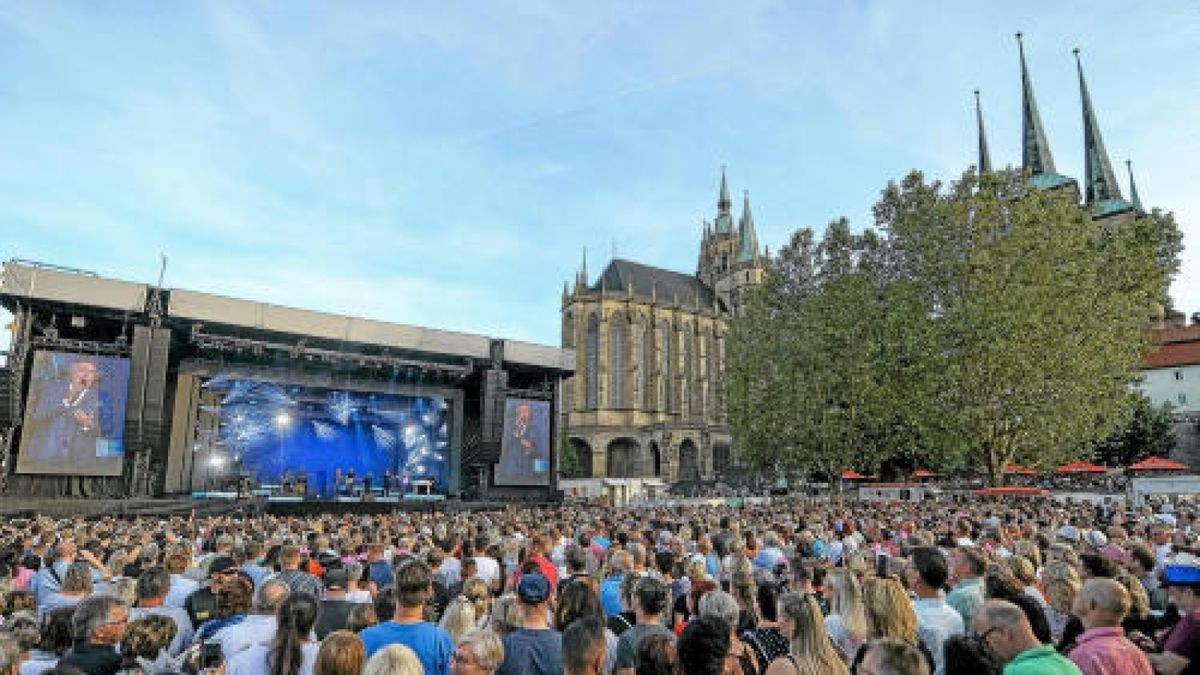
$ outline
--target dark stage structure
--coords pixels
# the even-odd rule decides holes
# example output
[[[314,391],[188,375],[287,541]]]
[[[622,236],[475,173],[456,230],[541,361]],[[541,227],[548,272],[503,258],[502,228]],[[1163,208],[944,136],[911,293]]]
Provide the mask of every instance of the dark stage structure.
[[[560,381],[573,373],[574,352],[549,346],[291,308],[189,290],[110,279],[86,271],[13,259],[0,272],[0,303],[14,315],[10,353],[0,372],[0,488],[5,499],[165,499],[256,500],[294,511],[312,503],[423,507],[447,500],[457,503],[543,502],[557,499]]]

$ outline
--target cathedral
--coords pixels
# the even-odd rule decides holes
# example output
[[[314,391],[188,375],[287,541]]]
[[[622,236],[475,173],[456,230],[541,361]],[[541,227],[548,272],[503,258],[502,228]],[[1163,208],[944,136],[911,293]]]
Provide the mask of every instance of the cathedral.
[[[715,220],[705,222],[696,273],[688,274],[614,258],[593,282],[589,277],[585,259],[572,287],[564,287],[562,302],[562,345],[576,352],[576,375],[565,383],[562,405],[562,428],[580,460],[584,477],[657,478],[670,483],[710,480],[733,467],[736,457],[724,403],[723,381],[725,342],[730,318],[737,314],[749,290],[764,279],[767,255],[760,253],[748,196],[736,224],[726,178],[723,170]]]

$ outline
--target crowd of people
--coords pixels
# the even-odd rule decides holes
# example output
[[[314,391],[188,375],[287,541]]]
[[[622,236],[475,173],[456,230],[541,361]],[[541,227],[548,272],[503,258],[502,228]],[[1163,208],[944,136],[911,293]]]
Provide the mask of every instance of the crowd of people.
[[[1200,674],[1200,560],[1197,556],[1198,512],[1190,505],[1139,508],[1032,500],[1022,502],[837,504],[778,498],[769,504],[719,507],[511,507],[506,510],[300,517],[240,516],[72,520],[10,520],[0,526],[0,675],[157,675],[168,672],[237,675],[583,674],[598,675],[861,675]]]

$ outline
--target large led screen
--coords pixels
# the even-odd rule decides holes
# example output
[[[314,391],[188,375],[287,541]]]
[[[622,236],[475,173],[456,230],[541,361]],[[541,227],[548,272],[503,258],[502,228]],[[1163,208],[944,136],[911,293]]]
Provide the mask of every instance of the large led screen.
[[[39,351],[35,353],[24,420],[24,425],[16,469],[18,473],[99,476],[113,476],[122,474],[125,414],[130,367],[129,359],[47,351]]]
[[[495,484],[507,486],[545,486],[550,484],[550,460],[549,431],[550,406],[548,402],[522,399],[506,399],[500,460],[495,469]]]
[[[427,485],[432,493],[447,494],[449,487],[451,413],[446,399],[440,396],[379,393],[286,384],[220,375],[206,382],[204,386],[217,403],[202,407],[202,413],[219,415],[219,432],[209,451],[209,466],[204,470],[244,473],[260,484],[281,484],[304,475],[309,493],[330,497],[345,490],[345,478],[352,475],[359,488],[369,477],[372,487],[386,487],[395,492],[413,492],[418,485]]]

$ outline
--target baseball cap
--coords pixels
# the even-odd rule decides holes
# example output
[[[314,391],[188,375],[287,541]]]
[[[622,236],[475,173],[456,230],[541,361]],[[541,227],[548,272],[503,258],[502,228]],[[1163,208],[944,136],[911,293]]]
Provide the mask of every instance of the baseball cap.
[[[1162,577],[1162,586],[1177,586],[1200,587],[1200,559],[1190,554],[1178,554],[1165,561]]]
[[[546,577],[540,574],[534,573],[530,573],[521,576],[517,586],[517,594],[521,602],[527,604],[538,604],[544,601],[549,597],[550,591],[550,584]]]
[[[1084,537],[1085,541],[1091,546],[1098,549],[1107,545],[1108,539],[1106,535],[1098,530],[1088,530]]]
[[[209,564],[209,572],[210,576],[214,574],[223,573],[237,568],[237,565],[233,558],[228,556],[215,556]]]

